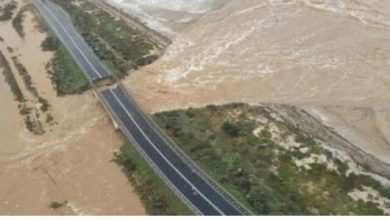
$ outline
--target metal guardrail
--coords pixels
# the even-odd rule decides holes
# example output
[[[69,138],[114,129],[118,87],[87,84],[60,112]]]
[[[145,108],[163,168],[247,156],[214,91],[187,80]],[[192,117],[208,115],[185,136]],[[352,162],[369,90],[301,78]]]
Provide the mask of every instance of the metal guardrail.
[[[154,121],[149,115],[144,113],[144,112],[141,108],[129,94],[127,94],[129,99],[138,110],[147,122],[160,136],[174,152],[178,155],[191,167],[195,168],[194,170],[217,192],[221,194],[225,199],[229,200],[231,204],[246,215],[253,215],[252,211],[247,210],[243,204],[234,198],[234,196],[228,192],[225,188],[218,183],[211,177],[195,162],[167,135]],[[120,82],[118,84],[121,88],[129,93]]]
[[[129,140],[135,148],[136,150],[159,176],[168,187],[196,214],[201,215],[203,214],[176,188],[174,184],[171,184],[171,183],[149,156],[146,154],[142,148],[127,130],[126,127],[115,113],[115,112],[112,108],[98,92],[99,101],[100,100],[105,107],[106,108],[110,109],[110,112],[113,112],[112,116],[117,122],[118,123],[121,130]]]
[[[160,136],[174,152],[182,158],[184,162],[194,169],[197,173],[202,178],[217,192],[236,208],[246,215],[252,214],[247,210],[246,210],[240,202],[235,200],[233,196],[228,192],[219,184],[212,179],[207,173],[188,157],[186,153],[176,145],[174,141],[167,136],[161,129],[141,108],[129,94],[129,92],[124,88],[116,74],[111,74],[113,80],[111,85],[116,85],[125,91],[129,99],[141,114],[146,121]],[[127,130],[126,127],[109,104],[105,100],[99,92],[107,88],[101,88],[96,85],[99,80],[92,80],[85,71],[82,65],[76,62],[83,71],[94,93],[113,120],[119,127],[135,148],[152,168],[175,194],[196,214],[202,215],[202,213],[175,187],[161,171],[143,150],[132,136]],[[65,15],[69,16],[67,13],[63,11]],[[48,24],[49,28],[52,25]],[[44,18],[44,20],[48,23]]]

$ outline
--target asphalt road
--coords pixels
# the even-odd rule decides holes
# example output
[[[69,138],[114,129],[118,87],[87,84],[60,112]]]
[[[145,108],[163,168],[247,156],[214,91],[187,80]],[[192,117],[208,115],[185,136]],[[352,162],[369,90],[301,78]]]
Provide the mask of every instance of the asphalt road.
[[[140,112],[132,99],[128,95],[126,91],[118,85],[117,87],[105,90],[100,93],[105,104],[114,114],[115,119],[119,124],[123,131],[143,152],[158,170],[163,175],[166,177],[170,184],[173,184],[184,199],[194,207],[202,214],[207,215],[239,215],[244,214],[237,207],[237,205],[232,204],[232,200],[224,197],[187,163],[169,144],[160,134],[158,130],[154,128],[154,125]]]
[[[79,34],[72,26],[72,22],[69,16],[59,7],[48,0],[32,0],[32,2],[39,11],[51,28],[55,33],[60,40],[70,53],[74,59],[84,72],[90,82],[97,80],[106,78],[112,75],[106,68],[99,60],[91,49]]]
[[[239,205],[231,198],[225,194],[221,194],[215,185],[210,183],[204,176],[200,174],[197,170],[182,153],[179,153],[161,133],[137,105],[122,86],[118,85],[113,88],[106,89],[97,93],[102,102],[118,124],[123,132],[147,161],[160,176],[190,208],[202,215],[241,215],[248,214],[243,207]],[[31,0],[66,47],[83,70],[92,84],[94,80],[110,76],[110,74],[88,46],[73,28],[69,17],[60,9],[55,5],[47,0]]]

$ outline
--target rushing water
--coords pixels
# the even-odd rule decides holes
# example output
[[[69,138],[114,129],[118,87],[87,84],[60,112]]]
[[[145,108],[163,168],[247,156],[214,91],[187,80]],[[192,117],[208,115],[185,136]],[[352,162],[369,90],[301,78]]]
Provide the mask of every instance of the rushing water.
[[[125,7],[129,13],[134,13],[136,6],[141,19],[147,15],[150,26],[159,30],[168,29],[174,42],[167,50],[163,57],[140,73],[140,77],[150,77],[147,84],[140,91],[166,86],[166,90],[174,94],[181,94],[181,100],[189,99],[192,103],[205,101],[214,102],[245,101],[254,102],[281,103],[332,108],[338,119],[337,123],[345,120],[343,127],[344,135],[352,137],[355,143],[364,149],[386,160],[390,157],[389,143],[390,137],[390,76],[387,72],[390,68],[390,0],[253,0],[207,1],[166,1],[134,1],[106,0],[118,6]],[[170,100],[168,94],[158,98],[166,98]],[[154,91],[153,95],[158,96],[160,91]],[[350,128],[359,132],[347,130]]]
[[[215,10],[229,3],[232,0],[103,0],[114,6],[132,15],[137,17],[147,24],[151,28],[156,30],[167,36],[172,38],[185,27],[198,19],[203,15],[207,13]]]
[[[268,4],[271,9],[277,7],[284,5],[300,5],[356,18],[365,23],[369,23],[373,25],[386,26],[390,26],[390,1],[386,0],[309,0],[245,0],[241,1],[227,0],[103,0],[119,8],[123,9],[128,13],[138,17],[152,28],[172,37],[180,31],[186,26],[203,15],[219,9],[226,5],[230,4],[237,5],[238,10],[240,4],[245,5],[249,5]]]

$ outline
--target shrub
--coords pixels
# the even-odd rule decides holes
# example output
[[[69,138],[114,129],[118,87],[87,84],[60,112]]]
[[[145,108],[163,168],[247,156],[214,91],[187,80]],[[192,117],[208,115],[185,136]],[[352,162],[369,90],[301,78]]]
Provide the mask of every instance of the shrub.
[[[41,47],[43,51],[55,51],[59,49],[60,45],[61,45],[59,40],[55,37],[51,36],[47,36],[43,42],[42,41]]]
[[[20,37],[24,38],[25,36],[24,27],[23,29],[24,12],[28,9],[25,7],[21,9],[20,10],[12,21],[12,25]]]
[[[240,128],[237,126],[229,122],[225,121],[222,125],[221,129],[222,129],[223,132],[227,135],[231,137],[238,137],[240,132]]]
[[[0,8],[0,21],[6,21],[11,19],[13,15],[14,11],[17,7],[17,3],[15,1],[11,1],[11,2],[4,6],[4,8]]]
[[[49,207],[53,209],[57,209],[63,207],[65,205],[67,205],[68,201],[65,200],[65,201],[61,203],[61,202],[52,201],[49,206]]]

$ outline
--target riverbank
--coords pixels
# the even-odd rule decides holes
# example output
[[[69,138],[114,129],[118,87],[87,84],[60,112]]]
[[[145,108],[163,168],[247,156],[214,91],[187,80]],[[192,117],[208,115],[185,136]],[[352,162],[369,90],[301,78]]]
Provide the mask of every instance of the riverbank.
[[[162,57],[152,64],[132,73],[124,83],[144,108],[152,112],[235,102],[282,104],[305,109],[314,109],[313,114],[329,127],[333,127],[336,131],[369,157],[374,157],[383,164],[390,162],[390,138],[389,83],[388,67],[390,50],[389,46],[388,5],[374,3],[367,5],[361,0],[346,3],[348,8],[339,3],[332,4],[324,0],[314,1],[279,2],[231,2],[206,15],[175,35],[173,42]],[[124,7],[129,4],[123,3]]]

